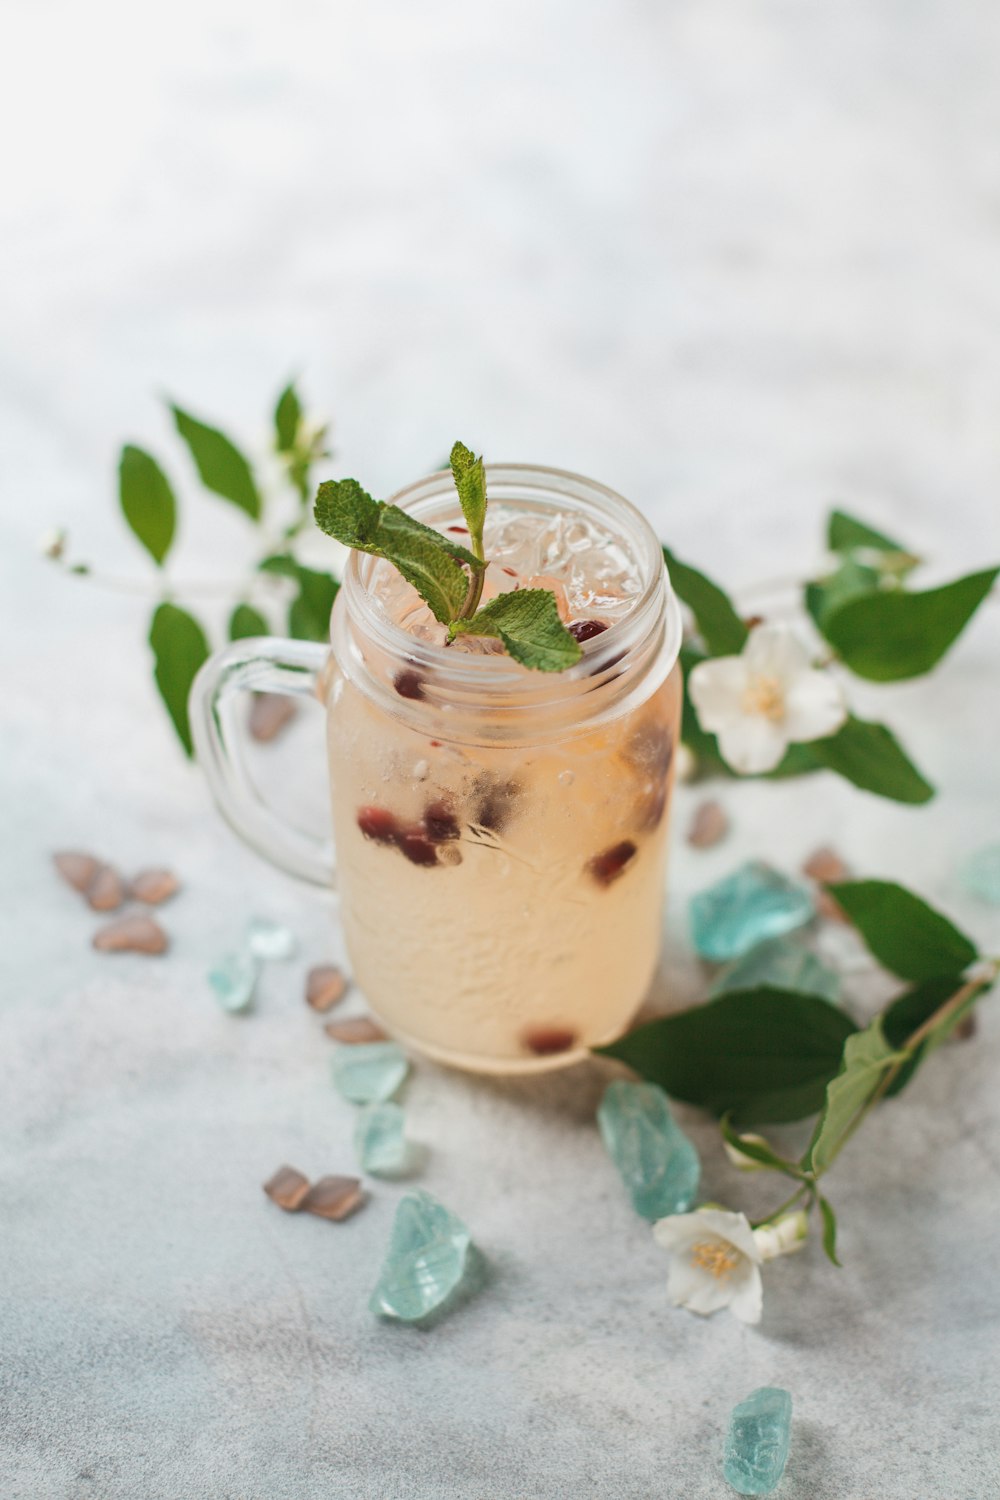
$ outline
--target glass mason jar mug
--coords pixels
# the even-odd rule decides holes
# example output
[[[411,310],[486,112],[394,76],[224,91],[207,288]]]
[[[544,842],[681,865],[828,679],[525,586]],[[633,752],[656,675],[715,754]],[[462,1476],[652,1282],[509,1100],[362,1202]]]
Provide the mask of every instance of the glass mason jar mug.
[[[192,692],[192,723],[197,752],[219,806],[238,834],[279,867],[320,885],[334,882],[333,846],[286,826],[258,799],[240,757],[232,699],[241,689],[317,695],[326,708],[339,913],[356,978],[373,1011],[400,1040],[442,1061],[472,1070],[517,1073],[562,1066],[620,1033],[644,998],[658,959],[663,904],[668,812],[681,710],[680,617],[656,538],[644,518],[619,495],[594,482],[560,471],[514,465],[487,467],[490,514],[589,522],[612,533],[628,558],[636,592],[626,613],[584,645],[582,661],[559,674],[527,670],[509,657],[444,647],[405,631],[379,599],[387,563],[352,552],[331,619],[331,648],[277,639],[238,640],[203,666]],[[443,471],[406,489],[393,500],[426,523],[443,527],[461,519],[450,475]]]

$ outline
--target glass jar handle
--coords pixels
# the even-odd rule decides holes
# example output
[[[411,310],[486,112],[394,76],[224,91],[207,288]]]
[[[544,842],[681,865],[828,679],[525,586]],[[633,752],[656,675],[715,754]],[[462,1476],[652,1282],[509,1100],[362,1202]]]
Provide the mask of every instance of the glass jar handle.
[[[196,754],[217,805],[234,831],[262,857],[294,876],[319,885],[330,886],[334,879],[333,842],[295,829],[262,800],[248,772],[241,745],[242,734],[233,711],[237,695],[247,692],[265,692],[316,699],[316,682],[328,656],[327,646],[298,640],[267,638],[240,639],[215,653],[200,669],[190,691],[189,713]]]

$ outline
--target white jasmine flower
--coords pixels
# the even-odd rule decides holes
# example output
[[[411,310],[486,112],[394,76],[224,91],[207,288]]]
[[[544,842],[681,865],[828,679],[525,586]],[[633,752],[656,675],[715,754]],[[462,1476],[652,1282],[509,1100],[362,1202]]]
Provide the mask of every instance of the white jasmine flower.
[[[807,1211],[800,1209],[782,1216],[772,1223],[759,1225],[752,1233],[762,1261],[768,1261],[782,1255],[797,1252],[804,1247],[808,1234],[809,1223]]]
[[[839,684],[829,673],[812,667],[808,650],[786,625],[762,625],[752,629],[741,655],[701,661],[690,673],[689,690],[702,729],[717,735],[720,753],[731,767],[742,774],[762,773],[777,767],[789,744],[821,739],[835,733],[846,720],[847,710]]]
[[[652,1227],[656,1242],[672,1254],[667,1291],[672,1303],[705,1316],[728,1306],[737,1318],[748,1324],[759,1323],[762,1311],[761,1252],[745,1214],[705,1207],[694,1212],[663,1218]]]

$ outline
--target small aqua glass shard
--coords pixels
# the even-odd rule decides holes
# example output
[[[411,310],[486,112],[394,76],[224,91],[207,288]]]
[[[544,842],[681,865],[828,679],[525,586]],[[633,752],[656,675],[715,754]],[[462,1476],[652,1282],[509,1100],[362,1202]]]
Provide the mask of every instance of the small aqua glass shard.
[[[636,1211],[649,1221],[688,1211],[695,1199],[700,1179],[700,1163],[696,1149],[674,1121],[666,1093],[656,1085],[618,1080],[607,1086],[596,1116],[604,1144],[622,1179]]]
[[[964,861],[959,870],[960,882],[969,893],[988,903],[1000,906],[1000,843],[977,850]]]
[[[395,1042],[385,1041],[360,1044],[345,1044],[337,1047],[331,1065],[334,1085],[345,1098],[354,1103],[365,1104],[389,1100],[406,1078],[411,1064]]]
[[[840,976],[794,938],[778,937],[761,943],[719,972],[712,983],[709,992],[710,998],[733,991],[765,986],[812,994],[834,1003],[839,999],[841,985]]]
[[[733,1409],[724,1450],[724,1478],[741,1495],[763,1495],[771,1493],[779,1483],[785,1468],[790,1444],[792,1401],[788,1391],[775,1387],[761,1387]]]
[[[228,1013],[238,1013],[246,1011],[251,1006],[258,976],[258,963],[252,955],[242,952],[228,954],[219,959],[208,974],[208,981],[219,1006]]]
[[[247,940],[250,951],[255,958],[262,961],[277,961],[289,959],[297,952],[298,944],[295,934],[286,926],[268,919],[256,917],[249,922],[247,932]]]
[[[385,1260],[369,1305],[374,1314],[415,1323],[440,1307],[458,1287],[466,1273],[471,1243],[469,1231],[457,1217],[425,1191],[417,1191],[404,1197],[398,1205]]]
[[[358,1114],[354,1134],[354,1144],[359,1163],[363,1171],[375,1176],[394,1176],[406,1170],[409,1153],[404,1131],[405,1117],[403,1109],[393,1101],[366,1105]]]
[[[813,897],[806,888],[763,863],[756,860],[744,865],[730,876],[691,898],[690,909],[692,940],[697,951],[703,958],[723,962],[741,957],[764,940],[786,934],[808,923],[815,914]]]

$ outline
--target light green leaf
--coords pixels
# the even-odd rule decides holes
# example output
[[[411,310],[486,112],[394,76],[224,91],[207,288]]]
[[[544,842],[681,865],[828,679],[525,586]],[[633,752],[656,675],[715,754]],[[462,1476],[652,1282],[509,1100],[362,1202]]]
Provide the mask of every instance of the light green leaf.
[[[680,561],[665,545],[663,551],[673,589],[692,611],[701,637],[712,656],[739,654],[746,642],[748,630],[725,593],[702,573]]]
[[[820,1211],[823,1228],[822,1243],[824,1251],[831,1262],[839,1268],[842,1264],[838,1258],[836,1249],[837,1229],[837,1223],[834,1211],[828,1200],[824,1196],[817,1194],[817,1203]]]
[[[823,1104],[827,1084],[839,1068],[846,1038],[858,1029],[846,1012],[815,996],[763,987],[752,990],[728,993],[705,1004],[650,1022],[596,1052],[620,1059],[672,1096],[722,1114],[730,1111],[735,1125],[795,1120],[816,1112]]]
[[[294,638],[325,642],[329,637],[330,616],[340,585],[331,575],[305,567],[289,554],[279,554],[264,559],[259,565],[261,571],[288,577],[298,585],[298,591],[289,606],[288,617],[289,632]]]
[[[279,397],[274,412],[275,442],[278,453],[288,454],[294,450],[302,416],[301,404],[293,382],[289,382]]]
[[[881,1017],[877,1017],[866,1029],[846,1037],[840,1070],[828,1085],[823,1109],[803,1159],[803,1167],[818,1176],[830,1166],[842,1143],[845,1133],[859,1111],[874,1093],[889,1068],[900,1056],[890,1045],[883,1034]]]
[[[920,981],[961,972],[978,957],[977,948],[949,920],[911,892],[896,883],[874,880],[828,884],[827,889],[859,931],[869,949],[881,964],[904,979]]]
[[[993,586],[1000,568],[994,568],[964,577],[940,588],[922,592],[908,592],[898,588],[854,598],[822,620],[821,629],[846,666],[860,676],[877,682],[912,678],[930,670],[950,647]]]
[[[720,1130],[725,1141],[733,1148],[752,1160],[792,1178],[801,1180],[803,1176],[802,1170],[797,1163],[791,1162],[780,1156],[764,1142],[747,1138],[734,1129],[728,1113],[720,1119]]]
[[[171,486],[154,458],[139,447],[127,445],[122,448],[119,467],[120,503],[128,525],[158,566],[162,565],[172,543],[176,521],[176,505]]]
[[[582,656],[581,647],[562,622],[554,594],[546,589],[519,589],[497,596],[468,620],[457,620],[452,623],[449,634],[452,639],[461,634],[500,639],[509,655],[527,667],[543,671],[561,671],[575,664]]]
[[[866,791],[906,804],[922,804],[933,798],[934,790],[908,758],[891,732],[884,725],[860,720],[851,715],[835,736],[810,743],[807,748],[815,761]]]
[[[239,603],[234,609],[230,617],[228,634],[231,641],[270,634],[267,620],[258,610],[246,603]]]
[[[327,481],[319,485],[314,508],[314,517],[320,530],[349,547],[376,555],[385,555],[378,538],[378,529],[385,502],[377,502],[353,477],[341,480]]]
[[[188,612],[171,603],[161,603],[153,614],[149,637],[155,660],[154,674],[157,685],[178,736],[188,756],[194,754],[188,712],[188,700],[193,679],[209,654],[208,642],[200,625]]]
[[[807,609],[817,626],[822,629],[824,622],[838,609],[850,600],[875,591],[879,588],[881,576],[878,570],[858,562],[848,555],[836,572],[817,582],[807,583],[805,590],[805,601]]]
[[[862,521],[836,508],[830,515],[828,525],[828,545],[831,551],[849,552],[859,548],[892,553],[908,551],[903,544],[896,541]]]
[[[173,404],[171,408],[178,433],[188,445],[202,482],[208,489],[236,505],[255,521],[260,519],[262,507],[259,493],[248,461],[222,432],[204,424]]]
[[[483,529],[487,507],[486,480],[482,456],[477,457],[460,442],[456,442],[451,450],[450,465],[464,517],[471,535],[481,546]]]
[[[448,624],[460,614],[469,592],[469,579],[455,553],[478,570],[483,566],[475,557],[395,506],[386,505],[380,516],[377,536],[384,555],[419,593],[440,623]]]

